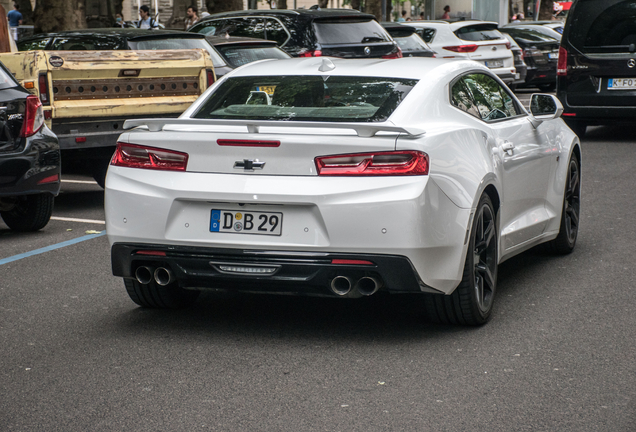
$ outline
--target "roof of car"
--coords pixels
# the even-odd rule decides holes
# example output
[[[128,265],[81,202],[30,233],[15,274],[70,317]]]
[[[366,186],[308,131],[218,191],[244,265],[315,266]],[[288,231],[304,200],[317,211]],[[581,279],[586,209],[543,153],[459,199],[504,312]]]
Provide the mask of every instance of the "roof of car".
[[[252,16],[265,15],[272,16],[272,15],[295,16],[301,16],[313,18],[327,18],[341,16],[356,16],[375,19],[374,15],[363,13],[354,9],[267,9],[263,10],[251,10],[231,11],[212,14],[201,19],[197,22],[202,22],[217,18],[236,16],[254,15]]]
[[[181,37],[198,38],[203,38],[204,35],[182,31],[170,30],[154,30],[130,28],[94,28],[90,29],[73,30],[47,33],[35,35],[31,38],[40,39],[44,37],[57,37],[80,36],[108,36],[119,37],[124,39],[145,38]]]
[[[468,25],[487,24],[498,26],[498,23],[492,21],[470,20],[447,21],[439,20],[430,20],[428,21],[412,21],[408,23],[409,26],[420,27],[428,27],[426,26],[438,27],[447,26],[452,29],[457,29]]]

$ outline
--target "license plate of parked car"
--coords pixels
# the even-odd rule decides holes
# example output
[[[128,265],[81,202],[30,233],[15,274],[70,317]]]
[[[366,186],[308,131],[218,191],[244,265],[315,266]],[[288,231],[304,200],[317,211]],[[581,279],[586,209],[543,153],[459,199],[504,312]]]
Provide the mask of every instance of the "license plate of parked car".
[[[608,80],[608,89],[613,90],[631,90],[636,89],[636,78],[616,78]]]
[[[210,232],[226,232],[248,234],[273,235],[281,236],[283,214],[278,212],[246,212],[242,211],[213,209],[211,211]]]
[[[485,61],[485,65],[490,68],[498,68],[503,67],[503,60],[494,60],[492,61]]]

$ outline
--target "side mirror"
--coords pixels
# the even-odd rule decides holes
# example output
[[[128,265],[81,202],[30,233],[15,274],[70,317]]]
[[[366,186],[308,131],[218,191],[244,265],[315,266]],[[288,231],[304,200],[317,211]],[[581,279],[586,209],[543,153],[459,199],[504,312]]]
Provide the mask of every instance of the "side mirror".
[[[547,94],[532,94],[530,104],[530,110],[532,115],[531,122],[536,128],[542,121],[555,119],[560,117],[564,110],[562,104],[556,96]]]

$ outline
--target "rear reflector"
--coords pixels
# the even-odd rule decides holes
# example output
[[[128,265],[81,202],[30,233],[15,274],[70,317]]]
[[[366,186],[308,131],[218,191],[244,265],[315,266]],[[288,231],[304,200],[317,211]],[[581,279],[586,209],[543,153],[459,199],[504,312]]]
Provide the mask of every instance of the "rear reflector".
[[[575,113],[564,113],[566,112],[562,113],[562,116],[569,117],[576,117],[577,114]]]
[[[136,254],[140,255],[159,256],[166,256],[166,252],[162,251],[142,250],[141,251],[137,251]]]
[[[117,143],[117,147],[115,152],[111,161],[111,165],[124,167],[148,169],[171,171],[185,171],[187,166],[188,158],[188,154],[171,150],[162,149],[125,143]]]
[[[86,137],[76,137],[75,140],[76,143],[85,143],[87,141]]]
[[[443,47],[443,49],[455,52],[462,53],[469,53],[474,52],[478,49],[478,45],[474,44],[467,44],[469,45],[449,46]]]
[[[316,157],[315,162],[317,169],[319,175],[348,176],[379,176],[402,175],[428,175],[429,161],[427,154],[419,151],[394,151],[387,152],[348,154]]]
[[[369,261],[363,260],[359,260],[339,259],[332,259],[332,264],[345,265],[374,265],[374,263]]]
[[[566,76],[567,74],[567,58],[568,54],[566,49],[560,46],[559,50],[557,66],[557,75],[560,76]]]
[[[58,182],[59,180],[59,175],[57,174],[50,176],[40,180],[40,181],[37,182],[38,185],[51,183]]]
[[[280,141],[253,140],[247,140],[225,139],[218,139],[216,143],[220,146],[231,146],[254,147],[280,147]]]

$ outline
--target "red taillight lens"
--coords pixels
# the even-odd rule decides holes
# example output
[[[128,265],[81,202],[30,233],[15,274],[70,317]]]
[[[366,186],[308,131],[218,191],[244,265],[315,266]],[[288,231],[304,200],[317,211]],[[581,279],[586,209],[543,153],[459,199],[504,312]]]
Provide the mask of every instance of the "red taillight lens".
[[[59,175],[57,174],[50,176],[44,178],[37,182],[38,185],[59,182]]]
[[[44,114],[41,101],[37,96],[31,95],[27,95],[23,123],[20,135],[22,137],[30,137],[39,131],[44,124]]]
[[[313,50],[303,49],[298,53],[298,57],[318,57],[322,56],[322,51],[320,50]]]
[[[374,265],[374,263],[370,261],[362,260],[339,259],[332,259],[332,264],[343,265]]]
[[[507,41],[505,44],[507,49],[511,49],[511,45],[510,41]]]
[[[402,175],[427,175],[429,166],[428,155],[422,152],[416,151],[395,151],[391,152],[362,153],[315,157],[315,162],[319,175],[350,176],[379,176]]]
[[[220,146],[232,146],[255,147],[280,147],[280,141],[258,140],[246,140],[224,139],[218,139],[216,143]]]
[[[174,171],[185,171],[187,166],[188,158],[188,154],[180,152],[125,143],[117,143],[117,147],[114,155],[111,161],[111,165],[134,168]]]
[[[42,104],[45,106],[51,105],[50,104],[48,88],[48,81],[46,73],[40,74],[38,79],[39,89],[39,96]]]
[[[567,58],[568,54],[566,49],[560,46],[559,50],[557,66],[557,75],[560,76],[566,76],[567,74]]]
[[[393,59],[402,58],[403,56],[402,50],[398,47],[397,46],[397,50],[387,55],[382,56],[383,59]]]
[[[215,81],[215,75],[213,70],[211,69],[206,69],[206,73],[207,87],[210,87]]]
[[[478,45],[474,44],[473,44],[468,45],[450,46],[443,47],[443,49],[459,53],[469,53],[474,52],[478,49]]]

